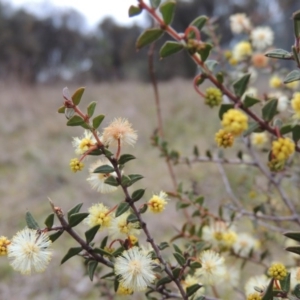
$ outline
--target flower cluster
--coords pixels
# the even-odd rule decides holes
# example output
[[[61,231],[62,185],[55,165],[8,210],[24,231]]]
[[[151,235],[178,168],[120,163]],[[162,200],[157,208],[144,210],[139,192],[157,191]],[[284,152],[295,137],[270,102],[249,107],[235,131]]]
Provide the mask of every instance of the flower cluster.
[[[284,161],[286,160],[294,153],[295,149],[295,145],[293,141],[288,138],[280,138],[272,142],[272,155],[274,160],[279,161]]]
[[[228,111],[223,114],[222,122],[221,123],[225,132],[231,133],[234,136],[239,136],[244,131],[248,128],[248,117],[242,112],[236,109],[229,109]]]
[[[219,89],[212,87],[208,88],[207,87],[205,94],[205,104],[206,104],[211,107],[218,106],[221,104],[222,100],[222,93]]]
[[[273,263],[268,270],[268,275],[273,278],[277,280],[283,280],[287,275],[287,271],[285,267],[282,263]]]
[[[234,137],[231,132],[227,132],[223,129],[220,129],[215,135],[215,140],[218,146],[221,147],[225,148],[230,147],[233,145],[234,141]]]

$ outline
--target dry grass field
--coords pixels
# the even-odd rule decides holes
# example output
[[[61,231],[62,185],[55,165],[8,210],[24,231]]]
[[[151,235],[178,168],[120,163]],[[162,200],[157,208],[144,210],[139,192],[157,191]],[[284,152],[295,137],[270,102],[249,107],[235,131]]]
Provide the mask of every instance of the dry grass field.
[[[2,85],[0,91],[0,199],[1,203],[0,218],[0,234],[10,237],[25,226],[25,214],[28,209],[41,225],[51,211],[47,199],[51,198],[54,203],[66,211],[78,203],[84,202],[83,210],[87,209],[91,204],[100,201],[107,203],[115,203],[123,197],[119,192],[109,195],[101,195],[92,190],[86,181],[88,164],[95,158],[90,158],[84,171],[74,174],[69,169],[69,160],[75,156],[71,142],[73,137],[82,135],[82,129],[78,127],[65,127],[66,119],[55,111],[62,103],[62,86],[39,86],[32,88],[16,85]],[[152,86],[146,84],[125,82],[107,84],[87,85],[81,106],[85,108],[90,101],[97,101],[96,113],[106,114],[104,125],[108,124],[114,117],[127,117],[138,132],[139,138],[135,148],[125,148],[124,152],[131,153],[138,158],[129,163],[125,173],[138,173],[146,177],[135,186],[146,187],[145,201],[153,193],[162,190],[172,190],[172,184],[165,163],[159,157],[158,150],[151,146],[150,136],[156,127],[156,118]],[[80,258],[74,258],[60,267],[60,260],[69,247],[77,245],[66,235],[53,245],[54,257],[45,273],[39,275],[23,276],[13,272],[5,257],[0,258],[0,299],[45,299],[49,300],[72,299],[100,299],[99,287],[92,285],[87,276],[83,277],[85,272]],[[178,150],[184,156],[192,154],[193,145],[198,145],[204,154],[207,148],[215,148],[213,134],[219,127],[219,121],[216,112],[205,106],[193,89],[191,82],[177,80],[159,85],[166,136],[172,147]],[[196,181],[199,192],[207,197],[211,207],[227,198],[224,187],[217,183],[220,179],[216,167],[210,164],[199,164],[190,167],[183,165],[175,167],[178,178],[188,189],[192,181]],[[163,217],[159,216],[159,226],[156,217],[146,215],[151,231],[158,241],[168,240],[176,223],[181,218],[181,211],[176,216],[175,203],[171,202]],[[245,179],[242,186],[252,185],[246,178],[247,169],[239,169],[234,176],[230,176],[234,183],[238,183]],[[68,86],[71,92],[79,86]],[[88,229],[83,225],[78,230]]]

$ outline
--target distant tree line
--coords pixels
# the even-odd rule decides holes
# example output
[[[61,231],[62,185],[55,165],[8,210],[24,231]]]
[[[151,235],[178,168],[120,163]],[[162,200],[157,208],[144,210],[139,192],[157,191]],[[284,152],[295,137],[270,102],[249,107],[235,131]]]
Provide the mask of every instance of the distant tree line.
[[[14,10],[0,2],[0,79],[5,80],[11,79],[33,84],[39,81],[49,82],[63,79],[103,81],[108,81],[116,79],[133,79],[148,80],[147,49],[136,52],[135,47],[136,39],[143,29],[134,24],[130,27],[118,25],[112,18],[106,18],[90,33],[83,32],[81,27],[84,22],[84,18],[79,12],[72,10],[65,12],[58,11],[50,16],[42,19],[22,9]],[[244,12],[248,14],[259,24],[266,24],[266,19],[280,38],[282,48],[290,43],[293,38],[289,18],[294,10],[298,10],[297,0],[274,0],[270,6],[265,0],[247,0],[241,1],[225,0],[221,1],[215,0],[177,0],[177,11],[172,25],[179,31],[184,31],[191,19],[203,14],[217,18],[222,44],[230,43],[232,39],[228,19],[231,14],[238,12]],[[187,54],[183,52],[167,58],[168,62],[155,65],[158,70],[159,79],[165,80],[175,77],[193,77],[196,71]],[[159,48],[167,38],[163,36],[155,46]],[[172,59],[177,62],[172,64]],[[287,34],[290,30],[291,34]]]

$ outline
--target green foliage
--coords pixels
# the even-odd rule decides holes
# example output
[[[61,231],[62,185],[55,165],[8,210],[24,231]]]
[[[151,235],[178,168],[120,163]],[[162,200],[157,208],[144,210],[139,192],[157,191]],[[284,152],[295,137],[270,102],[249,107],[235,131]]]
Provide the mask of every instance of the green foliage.
[[[233,88],[236,96],[241,97],[244,93],[247,87],[248,83],[250,79],[251,74],[245,74],[244,76],[239,79],[233,84]]]
[[[139,49],[140,49],[152,43],[157,40],[162,36],[164,32],[162,29],[153,28],[145,30],[142,34],[141,34],[137,40],[136,44],[136,48]]]
[[[92,117],[94,113],[96,106],[97,103],[95,102],[91,102],[87,108],[87,115],[90,117]]]
[[[85,234],[87,244],[90,244],[93,240],[95,236],[99,230],[101,225],[97,225],[93,227],[86,231]]]
[[[271,121],[276,114],[278,114],[277,107],[278,103],[278,99],[271,99],[273,100],[269,100],[266,105],[262,108],[262,116],[265,121]]]
[[[26,212],[25,218],[26,222],[28,228],[37,230],[41,228],[39,226],[38,224],[30,212],[28,212],[30,211]]]
[[[82,251],[82,247],[72,247],[74,248],[70,248],[67,253],[63,258],[61,261],[61,264],[65,263],[68,260],[74,256],[78,254]]]
[[[93,120],[93,128],[96,129],[100,126],[105,117],[104,115],[100,115],[96,116]]]
[[[128,13],[129,17],[132,17],[138,15],[142,12],[142,9],[141,8],[137,6],[131,5],[129,8]]]
[[[164,43],[164,44],[161,48],[159,54],[160,52],[160,58],[164,58],[176,53],[180,51],[184,48],[183,44],[177,42],[169,41],[168,41]]]
[[[93,281],[95,271],[98,265],[98,262],[96,261],[90,261],[88,264],[88,274],[91,281]]]
[[[71,214],[72,215],[76,213],[80,212],[81,206],[82,208],[83,203],[80,203],[78,204],[68,211],[67,215],[69,223],[70,221]]]
[[[128,203],[124,202],[123,202],[119,204],[116,210],[115,215],[117,217],[121,215],[127,211],[129,210],[130,206]]]
[[[74,227],[81,223],[89,214],[90,213],[75,213],[71,215],[69,219],[69,225],[72,227]]]
[[[134,191],[131,196],[132,200],[136,202],[136,201],[140,200],[143,196],[145,192],[145,189],[141,189]]]
[[[176,3],[174,0],[169,0],[160,5],[159,9],[162,15],[164,21],[166,25],[169,25],[172,21],[174,17],[174,15]]]
[[[46,219],[44,223],[49,229],[52,228],[54,221],[54,213],[53,213],[49,215]]]
[[[113,167],[109,165],[105,165],[98,167],[92,172],[94,173],[109,174],[115,171]]]
[[[289,52],[285,50],[281,49],[274,49],[269,51],[264,55],[270,58],[279,59],[283,59],[290,60],[292,58],[292,54]]]
[[[83,94],[85,90],[85,88],[81,87],[83,88],[78,88],[74,93],[71,98],[72,98],[72,100],[73,104],[77,106],[77,104],[78,106],[80,102]]]

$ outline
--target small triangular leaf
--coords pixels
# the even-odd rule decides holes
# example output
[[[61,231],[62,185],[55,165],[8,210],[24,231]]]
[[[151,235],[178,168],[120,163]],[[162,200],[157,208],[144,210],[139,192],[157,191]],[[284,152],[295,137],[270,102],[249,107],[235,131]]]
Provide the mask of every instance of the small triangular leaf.
[[[195,26],[200,32],[202,29],[205,25],[208,19],[208,17],[206,16],[200,16],[198,17],[191,22],[189,26]],[[195,33],[192,31],[191,31],[188,36],[189,39],[191,39],[195,38]]]
[[[97,261],[90,261],[88,264],[88,274],[91,281],[93,281],[94,274],[97,267],[98,263]]]
[[[104,115],[99,115],[95,117],[92,122],[93,124],[93,128],[96,129],[100,126],[105,117]]]
[[[145,192],[145,189],[141,189],[134,191],[131,196],[131,197],[133,201],[137,201],[141,199],[143,196]]]
[[[84,123],[85,125],[85,121],[80,117],[81,116],[75,115],[69,119],[66,125],[69,126],[82,126]]]
[[[72,257],[78,254],[82,251],[82,247],[72,247],[74,248],[70,248],[67,253],[63,258],[61,261],[61,265],[62,264],[68,260]]]
[[[63,231],[63,230],[59,231],[58,231],[50,235],[49,234],[49,239],[52,243],[56,240],[62,235]]]
[[[160,54],[160,58],[164,58],[180,51],[184,48],[183,44],[176,42],[172,41],[168,41],[164,43],[164,44],[161,48],[159,54]]]
[[[85,234],[87,244],[89,244],[91,241],[92,243],[92,241],[99,230],[100,229],[100,225],[97,225],[93,227],[86,231]]]
[[[174,0],[170,0],[165,2],[159,7],[159,9],[162,15],[164,21],[166,25],[168,25],[172,22],[174,15],[176,3]]]
[[[79,105],[80,102],[83,94],[85,90],[85,88],[83,87],[79,88],[74,92],[74,94],[72,96],[73,105],[74,103],[76,106]]]
[[[25,217],[26,223],[28,228],[36,230],[40,229],[39,225],[38,224],[32,215],[29,211],[27,211]]]
[[[87,108],[87,113],[89,117],[92,117],[94,113],[96,106],[97,103],[95,102],[91,102]]]
[[[233,83],[233,87],[235,95],[239,97],[241,97],[244,93],[247,87],[251,74],[249,73],[243,76],[235,82]]]
[[[118,163],[119,165],[123,165],[129,161],[135,159],[136,157],[130,154],[124,154],[119,158]]]
[[[78,213],[80,210],[83,204],[84,203],[80,203],[78,204],[68,211],[67,215],[68,217],[68,221],[70,221],[70,216],[75,213]]]
[[[265,52],[265,56],[270,57],[268,58],[283,59],[289,60],[292,59],[292,54],[289,52],[285,50],[281,49],[274,49],[270,51],[269,50],[266,54]]]
[[[121,215],[127,211],[130,207],[130,206],[127,202],[123,202],[119,204],[117,208],[115,213],[115,217],[117,217]]]
[[[243,101],[243,106],[247,108],[251,107],[256,104],[261,102],[260,100],[247,95],[246,95],[244,100]]]
[[[103,165],[101,166],[96,168],[93,172],[94,173],[110,174],[111,173],[115,171],[113,167],[110,165]]]
[[[49,215],[46,219],[44,223],[47,227],[48,228],[52,228],[54,221],[54,213],[53,213]]]
[[[145,30],[138,38],[136,44],[136,48],[139,49],[140,49],[145,46],[150,44],[158,39],[162,36],[164,32],[162,29],[156,28],[152,28]]]
[[[277,107],[278,103],[278,99],[271,99],[273,100],[269,100],[266,105],[262,108],[262,116],[264,120],[268,122],[272,120],[275,115],[278,114]]]
[[[285,85],[286,84],[291,82],[298,81],[300,80],[300,71],[298,70],[294,70],[292,71],[288,74],[287,75],[284,80]]]
[[[76,214],[72,214],[69,219],[69,224],[72,228],[73,227],[77,225],[83,221],[89,214],[90,213],[74,213]]]
[[[142,9],[141,8],[137,6],[131,5],[129,8],[128,12],[128,16],[131,17],[138,15],[142,12]]]

